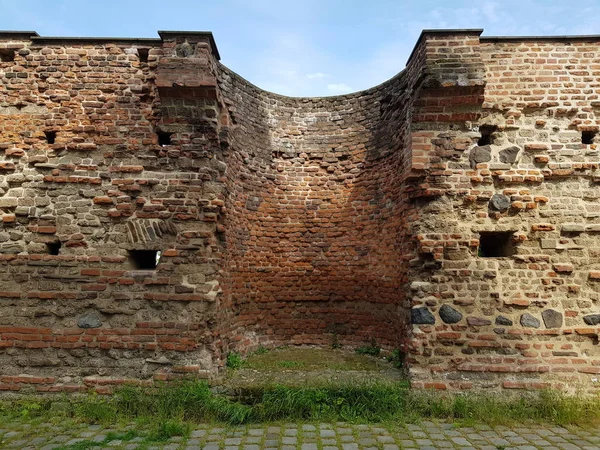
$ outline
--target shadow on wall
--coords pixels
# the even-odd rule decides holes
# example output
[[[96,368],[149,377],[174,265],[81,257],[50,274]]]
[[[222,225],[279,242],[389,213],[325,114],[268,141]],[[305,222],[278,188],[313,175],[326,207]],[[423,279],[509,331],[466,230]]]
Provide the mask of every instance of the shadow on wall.
[[[284,97],[262,91],[221,65],[220,87],[230,114],[232,151],[228,155],[228,195],[226,284],[222,313],[228,316],[223,334],[232,338],[232,346],[243,350],[259,344],[309,344],[328,345],[337,340],[344,345],[359,345],[373,341],[388,348],[403,347],[408,331],[408,306],[404,287],[412,246],[407,223],[410,211],[403,197],[403,174],[409,160],[409,110],[411,103],[405,85],[405,73],[373,89],[340,97],[308,99]]]

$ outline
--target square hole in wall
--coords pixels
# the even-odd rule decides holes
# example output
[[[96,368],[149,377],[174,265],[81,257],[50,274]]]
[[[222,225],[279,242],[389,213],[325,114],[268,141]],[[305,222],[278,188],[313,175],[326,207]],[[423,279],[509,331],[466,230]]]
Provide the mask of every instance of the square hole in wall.
[[[478,145],[481,146],[489,145],[493,143],[493,133],[497,130],[497,126],[491,125],[481,125],[479,128],[481,135],[480,139],[478,141]]]
[[[157,131],[158,143],[161,146],[166,146],[171,145],[171,137],[173,133],[166,132],[162,131]]]
[[[597,133],[596,131],[583,131],[582,134],[582,144],[589,145],[593,144]]]
[[[54,144],[56,140],[57,131],[46,131],[44,132],[46,140],[48,144]]]
[[[129,250],[129,259],[131,264],[135,269],[140,270],[155,270],[159,262],[162,253],[158,250]]]
[[[15,57],[15,51],[12,49],[0,49],[0,62],[10,62],[14,61]]]
[[[138,57],[140,62],[147,63],[148,61],[149,52],[149,48],[138,48],[137,51]]]
[[[495,232],[481,232],[479,238],[478,257],[506,257],[511,256],[515,253],[515,249],[513,241],[513,231],[499,231]]]
[[[60,241],[53,241],[55,242],[50,242],[46,243],[46,246],[48,254],[53,255],[59,255],[62,244]]]

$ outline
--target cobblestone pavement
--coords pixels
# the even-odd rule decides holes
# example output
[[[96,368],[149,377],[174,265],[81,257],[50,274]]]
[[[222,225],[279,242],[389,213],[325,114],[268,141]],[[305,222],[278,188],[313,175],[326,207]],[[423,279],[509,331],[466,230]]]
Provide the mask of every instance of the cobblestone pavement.
[[[263,449],[300,450],[366,450],[433,449],[529,450],[538,449],[551,450],[600,449],[600,429],[569,429],[553,426],[511,427],[491,427],[483,425],[474,427],[461,427],[446,423],[436,423],[425,421],[420,423],[394,426],[337,424],[287,424],[264,426],[225,427],[212,425],[195,425],[187,438],[175,437],[163,442],[150,442],[147,433],[132,426],[116,429],[106,429],[97,425],[34,423],[22,421],[0,422],[0,449],[61,449],[76,450],[105,449],[224,450],[259,450]]]

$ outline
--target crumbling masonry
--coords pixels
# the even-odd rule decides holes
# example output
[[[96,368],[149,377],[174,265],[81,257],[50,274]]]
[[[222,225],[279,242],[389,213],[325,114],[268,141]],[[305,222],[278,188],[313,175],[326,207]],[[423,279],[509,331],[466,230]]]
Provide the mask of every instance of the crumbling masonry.
[[[183,375],[210,376],[220,368],[228,351],[249,351],[260,345],[304,344],[357,346],[372,343],[405,352],[414,386],[439,389],[594,388],[600,376],[600,163],[598,129],[600,114],[600,37],[480,38],[481,30],[423,31],[404,70],[389,81],[366,91],[329,98],[290,98],[262,91],[222,65],[211,33],[160,32],[160,39],[78,38],[39,37],[35,32],[0,32],[0,391],[109,391],[119,383],[172,379]]]

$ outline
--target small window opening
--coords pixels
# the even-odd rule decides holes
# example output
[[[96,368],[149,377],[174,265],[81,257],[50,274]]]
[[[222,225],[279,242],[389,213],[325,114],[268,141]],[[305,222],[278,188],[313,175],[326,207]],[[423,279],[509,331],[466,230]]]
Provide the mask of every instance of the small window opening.
[[[44,133],[48,144],[54,144],[56,139],[57,132],[55,131],[45,131]]]
[[[146,63],[148,62],[149,50],[148,48],[138,48],[137,51],[140,63],[141,62]]]
[[[593,144],[594,143],[594,139],[597,133],[596,131],[583,131],[582,134],[582,144],[589,145]]]
[[[130,250],[129,255],[130,261],[135,269],[142,270],[155,270],[160,260],[161,255],[161,251],[155,250]]]
[[[482,125],[479,129],[481,134],[481,138],[478,141],[478,145],[481,146],[489,145],[493,143],[493,133],[497,130],[497,126],[486,125]]]
[[[50,242],[46,243],[48,254],[53,255],[59,255],[62,244],[59,240],[54,242]]]
[[[11,49],[0,49],[0,61],[3,62],[10,62],[14,61],[15,57],[15,51]]]
[[[173,133],[166,132],[162,131],[157,131],[158,141],[159,145],[162,146],[166,146],[171,145],[171,137]]]
[[[505,257],[512,256],[515,252],[514,244],[512,239],[513,235],[513,231],[508,231],[504,232],[481,232],[479,240],[478,257]]]

